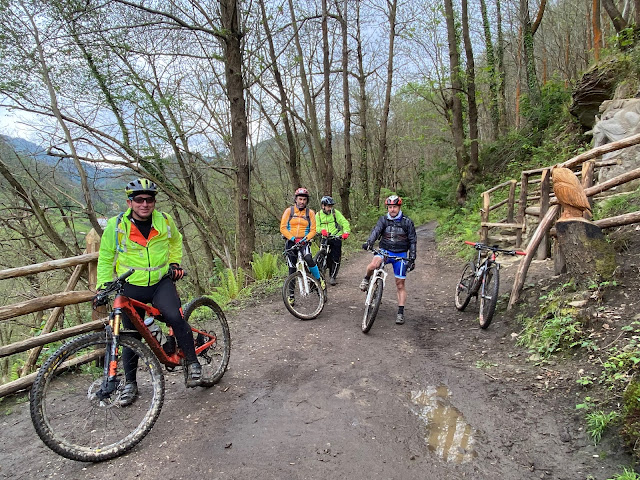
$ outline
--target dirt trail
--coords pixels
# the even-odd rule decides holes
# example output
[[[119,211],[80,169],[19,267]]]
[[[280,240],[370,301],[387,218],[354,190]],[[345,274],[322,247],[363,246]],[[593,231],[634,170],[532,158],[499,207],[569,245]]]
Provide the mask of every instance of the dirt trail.
[[[462,314],[454,308],[452,293],[463,262],[437,256],[431,224],[420,228],[417,267],[409,276],[405,326],[394,325],[396,301],[394,281],[389,281],[377,319],[368,336],[360,332],[364,296],[357,288],[370,254],[358,252],[343,265],[337,286],[329,288],[329,302],[317,320],[302,322],[287,313],[279,296],[269,297],[251,308],[229,314],[233,346],[229,372],[215,388],[186,391],[179,373],[168,374],[167,398],[160,419],[150,434],[128,456],[95,465],[65,460],[47,449],[35,434],[28,413],[28,404],[1,405],[6,412],[1,419],[0,478],[127,479],[131,478],[194,479],[455,479],[608,479],[631,461],[624,453],[611,453],[611,445],[592,446],[584,433],[582,419],[576,415],[575,372],[536,369],[527,362],[528,353],[516,346],[511,334],[518,328],[499,311],[487,331],[478,329],[474,303]],[[503,268],[502,290],[508,290],[515,266]],[[550,376],[566,380],[567,388],[546,383]]]

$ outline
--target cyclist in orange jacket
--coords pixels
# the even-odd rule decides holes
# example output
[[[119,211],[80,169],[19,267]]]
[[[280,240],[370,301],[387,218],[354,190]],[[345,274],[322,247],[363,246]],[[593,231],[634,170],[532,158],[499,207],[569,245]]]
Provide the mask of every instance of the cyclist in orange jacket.
[[[315,212],[308,207],[309,193],[306,188],[300,187],[295,191],[294,198],[294,204],[286,209],[283,213],[280,225],[280,232],[286,240],[285,246],[285,250],[287,250],[297,243],[303,242],[305,244],[301,248],[304,259],[308,266],[310,271],[314,278],[320,281],[323,291],[326,287],[324,281],[321,277],[316,263],[313,259],[310,248],[310,241],[316,234],[316,227]],[[288,253],[287,260],[290,274],[296,271],[297,254],[293,253]],[[292,291],[288,298],[290,303],[294,301]]]

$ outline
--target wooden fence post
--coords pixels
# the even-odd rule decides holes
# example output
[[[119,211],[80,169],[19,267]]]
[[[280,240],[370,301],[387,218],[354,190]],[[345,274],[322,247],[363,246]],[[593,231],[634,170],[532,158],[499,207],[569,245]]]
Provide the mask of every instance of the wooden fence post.
[[[593,184],[595,161],[590,159],[582,164],[582,185],[584,189],[591,187]],[[593,198],[588,196],[589,205],[593,208]],[[584,212],[583,215],[588,216],[588,212]]]
[[[86,249],[87,253],[95,253],[99,252],[100,242],[100,237],[93,227],[86,236]],[[88,263],[88,289],[95,292],[97,284],[97,261]],[[102,306],[92,311],[92,320],[97,320],[106,316],[107,314],[106,306]]]
[[[507,206],[508,207],[507,214],[507,223],[514,223],[514,214],[515,198],[515,194],[517,182],[514,178],[511,182],[509,189],[508,203]]]
[[[486,224],[489,220],[490,198],[490,194],[487,192],[483,192],[482,196],[483,202],[483,207],[481,215],[481,221]],[[480,243],[488,243],[488,226],[482,226],[481,230]]]
[[[523,227],[516,230],[516,242],[515,247],[520,248],[522,244],[522,238],[524,226],[525,218],[525,212],[527,200],[528,188],[528,174],[522,171],[521,177],[521,181],[519,201],[517,217],[517,223],[523,225]]]
[[[541,173],[540,200],[540,206],[539,219],[541,220],[546,214],[550,205],[550,169],[544,169]],[[548,233],[545,233],[537,250],[536,258],[539,260],[543,260],[549,257],[550,253],[550,245]]]

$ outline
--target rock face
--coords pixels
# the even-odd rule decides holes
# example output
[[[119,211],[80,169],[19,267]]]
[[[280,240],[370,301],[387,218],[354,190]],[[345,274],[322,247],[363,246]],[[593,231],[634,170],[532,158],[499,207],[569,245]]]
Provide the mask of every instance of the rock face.
[[[602,114],[593,127],[594,147],[596,147],[640,133],[640,98],[630,98],[603,102],[600,108]],[[598,174],[598,182],[602,182],[626,172],[640,167],[640,146],[637,145],[603,155],[603,160],[616,159],[617,165],[601,168]],[[635,190],[640,182],[634,181],[617,188],[624,190]]]
[[[583,75],[579,82],[576,86],[572,95],[573,101],[569,111],[574,115],[585,128],[589,129],[593,128],[596,122],[596,117],[603,102],[609,100],[613,97],[616,85],[619,80],[616,64],[605,63],[601,65],[597,65]]]

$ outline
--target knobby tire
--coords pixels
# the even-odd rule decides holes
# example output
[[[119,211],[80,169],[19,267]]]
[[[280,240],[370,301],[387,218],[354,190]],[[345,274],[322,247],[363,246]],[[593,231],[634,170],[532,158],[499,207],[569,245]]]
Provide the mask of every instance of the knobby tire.
[[[473,262],[469,262],[463,269],[461,277],[456,286],[455,297],[455,306],[459,311],[463,311],[468,305],[472,296],[473,296],[472,289],[476,274],[475,264]]]
[[[301,291],[300,286],[303,280],[303,276],[301,272],[297,271],[288,276],[285,280],[282,291],[283,302],[290,313],[301,320],[308,320],[315,319],[322,311],[325,303],[326,293],[322,289],[319,281],[313,278],[309,272],[306,276],[309,287],[309,293],[307,294],[303,291]],[[290,305],[289,298],[293,294],[294,304]]]
[[[106,398],[100,400],[97,395],[104,378],[103,362],[110,343],[105,332],[86,334],[73,339],[62,346],[45,362],[38,372],[30,393],[30,413],[36,432],[46,445],[61,456],[74,460],[89,462],[98,462],[118,457],[131,449],[143,439],[151,429],[159,416],[164,400],[165,385],[161,365],[150,349],[137,339],[126,335],[120,336],[120,345],[131,349],[139,356],[137,373],[138,397],[134,403],[125,407],[118,405],[124,384],[124,370],[122,364],[122,347],[119,355],[117,388]]]
[[[488,328],[494,315],[498,298],[499,288],[499,269],[497,264],[492,264],[484,274],[480,291],[479,322],[481,328],[484,329]]]
[[[211,298],[203,296],[192,299],[184,308],[184,317],[191,327],[194,333],[194,338],[197,348],[215,339],[213,344],[198,354],[198,359],[202,367],[202,374],[200,386],[211,387],[220,381],[227,369],[230,357],[231,347],[231,340],[229,327],[225,315],[217,303]]]
[[[380,306],[383,293],[384,283],[381,278],[377,278],[374,285],[370,303],[365,309],[362,325],[362,332],[366,334],[371,329],[376,317]]]

